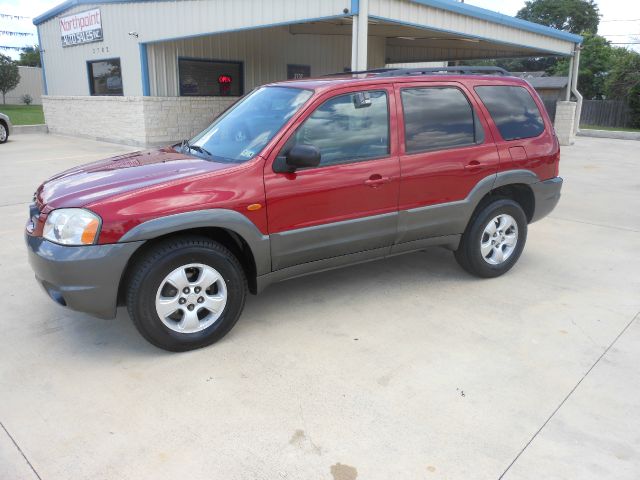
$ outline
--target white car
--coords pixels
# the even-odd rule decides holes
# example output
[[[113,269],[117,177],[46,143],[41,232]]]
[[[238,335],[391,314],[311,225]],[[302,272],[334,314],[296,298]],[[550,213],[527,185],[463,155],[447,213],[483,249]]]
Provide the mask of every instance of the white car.
[[[10,120],[8,116],[0,112],[0,144],[5,143],[8,139],[10,131],[12,125]]]

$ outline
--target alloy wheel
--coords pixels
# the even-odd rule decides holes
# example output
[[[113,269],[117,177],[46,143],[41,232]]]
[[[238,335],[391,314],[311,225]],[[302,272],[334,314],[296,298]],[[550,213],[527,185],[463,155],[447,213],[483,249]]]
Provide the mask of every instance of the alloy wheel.
[[[500,214],[492,219],[486,226],[481,237],[480,244],[480,248],[483,259],[488,263],[492,265],[498,265],[508,260],[515,250],[518,240],[518,228],[517,223],[512,216],[505,214]]]
[[[206,329],[218,320],[222,314],[227,302],[227,286],[222,276],[216,269],[204,264],[195,263],[178,267],[168,274],[160,284],[157,292],[155,304],[157,313],[163,323],[172,330],[179,333],[195,333]]]

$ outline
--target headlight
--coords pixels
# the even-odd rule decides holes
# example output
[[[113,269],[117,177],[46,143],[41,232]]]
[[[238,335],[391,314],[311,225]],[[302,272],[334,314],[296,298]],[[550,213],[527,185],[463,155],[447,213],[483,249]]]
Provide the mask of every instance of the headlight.
[[[101,221],[99,216],[85,209],[72,208],[53,210],[48,216],[44,227],[43,234],[44,238],[53,242],[65,245],[90,245],[94,243],[97,238]]]

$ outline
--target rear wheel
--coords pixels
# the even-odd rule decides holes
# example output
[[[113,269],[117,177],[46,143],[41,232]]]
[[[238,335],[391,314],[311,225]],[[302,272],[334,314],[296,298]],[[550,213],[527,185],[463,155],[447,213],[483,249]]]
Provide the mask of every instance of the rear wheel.
[[[455,258],[462,267],[470,273],[480,277],[491,278],[504,274],[515,265],[521,254],[526,241],[527,231],[527,221],[526,216],[519,204],[509,199],[499,199],[486,204],[471,220],[463,236],[459,247],[455,254]]]
[[[184,351],[199,348],[215,342],[231,330],[242,312],[246,296],[247,284],[244,272],[236,257],[225,247],[204,237],[183,237],[163,241],[144,254],[134,267],[134,272],[127,288],[127,308],[136,327],[147,340],[158,347],[172,351]]]

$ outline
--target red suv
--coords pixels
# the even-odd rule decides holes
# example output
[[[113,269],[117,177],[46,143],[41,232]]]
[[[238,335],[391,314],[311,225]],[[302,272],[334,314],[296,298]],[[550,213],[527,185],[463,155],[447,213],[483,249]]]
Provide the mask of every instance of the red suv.
[[[114,317],[117,305],[125,303],[136,327],[149,342],[173,352],[198,348],[218,340],[233,327],[243,308],[247,292],[258,293],[271,283],[306,274],[436,246],[448,247],[464,270],[481,277],[495,277],[508,271],[517,261],[524,247],[528,224],[547,215],[558,202],[563,179],[558,177],[559,145],[541,100],[527,82],[514,77],[441,70],[434,72],[422,70],[392,70],[271,84],[252,91],[194,138],[171,147],[122,155],[72,169],[51,178],[37,189],[26,232],[30,262],[45,291],[56,303],[103,318]]]

